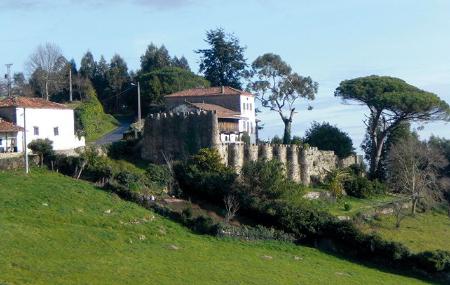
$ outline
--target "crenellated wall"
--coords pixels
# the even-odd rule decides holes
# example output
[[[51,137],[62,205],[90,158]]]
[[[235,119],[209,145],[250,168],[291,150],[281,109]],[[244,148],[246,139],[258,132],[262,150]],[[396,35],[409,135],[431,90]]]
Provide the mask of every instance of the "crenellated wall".
[[[221,156],[224,163],[239,172],[246,161],[267,160],[276,159],[284,165],[286,173],[289,179],[308,185],[312,182],[323,180],[328,172],[338,167],[345,167],[362,162],[361,156],[354,155],[341,160],[331,151],[321,151],[314,147],[303,148],[297,145],[245,144],[240,143],[228,144],[220,144],[217,115],[213,112],[202,112],[178,113],[161,113],[148,116],[145,121],[143,140],[141,142],[141,157],[156,163],[164,163],[164,156],[170,159],[181,160],[203,148],[216,148]]]
[[[164,156],[170,159],[183,159],[190,155],[195,153],[202,148],[208,148],[219,144],[219,136],[217,115],[213,112],[197,111],[199,112],[179,113],[161,113],[149,115],[145,120],[143,140],[141,142],[141,157],[159,164],[164,162]]]
[[[321,151],[314,147],[303,148],[296,145],[279,145],[263,144],[259,145],[253,144],[221,144],[215,147],[220,154],[224,164],[233,168],[239,173],[245,162],[250,161],[275,159],[281,162],[284,166],[288,179],[308,185],[315,180],[320,181],[324,179],[328,172],[339,167],[346,167],[356,163],[360,163],[360,157],[355,155],[341,160],[335,155],[333,151]]]

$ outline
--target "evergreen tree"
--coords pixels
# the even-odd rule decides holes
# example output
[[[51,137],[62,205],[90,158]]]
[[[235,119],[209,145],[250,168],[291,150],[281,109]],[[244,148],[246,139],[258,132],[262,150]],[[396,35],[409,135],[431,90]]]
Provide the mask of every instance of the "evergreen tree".
[[[212,86],[230,86],[241,90],[241,79],[243,76],[247,65],[244,56],[245,48],[240,46],[239,40],[232,34],[226,34],[222,28],[214,30],[207,31],[205,42],[209,45],[209,48],[196,50],[195,52],[201,55],[200,72],[204,73],[206,79],[210,82]]]
[[[152,43],[147,47],[145,54],[141,58],[141,73],[147,73],[153,71],[153,70],[171,66],[172,64],[172,60],[167,49],[166,49],[164,45],[158,48],[157,46]]]
[[[95,71],[96,67],[96,63],[94,59],[93,54],[89,51],[82,57],[81,62],[80,69],[79,71],[81,75],[82,76],[91,80],[94,78]]]

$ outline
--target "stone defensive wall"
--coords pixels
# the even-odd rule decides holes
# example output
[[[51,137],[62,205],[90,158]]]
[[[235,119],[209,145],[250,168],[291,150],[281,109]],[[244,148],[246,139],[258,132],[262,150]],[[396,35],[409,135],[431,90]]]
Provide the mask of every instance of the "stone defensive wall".
[[[322,181],[329,172],[339,167],[347,167],[351,165],[361,163],[361,156],[353,155],[343,159],[339,159],[332,151],[325,151],[319,150],[315,147],[308,147],[304,148],[297,145],[248,144],[221,144],[216,147],[221,155],[224,164],[234,168],[238,173],[246,161],[267,160],[276,159],[282,163],[289,179],[308,185],[312,182]]]
[[[185,113],[161,113],[149,115],[145,120],[143,139],[140,141],[141,157],[154,163],[165,163],[165,159],[176,160],[183,160],[196,153],[202,148],[216,148],[219,152],[224,163],[239,172],[246,161],[266,160],[277,159],[284,165],[287,176],[293,180],[307,185],[313,182],[323,180],[327,173],[338,167],[345,167],[362,162],[361,156],[351,156],[341,160],[331,151],[321,151],[314,147],[303,147],[296,145],[246,144],[241,143],[221,144],[219,136],[218,118],[215,112],[198,111]]]
[[[199,112],[175,113],[161,113],[149,115],[145,120],[143,138],[141,142],[141,156],[145,159],[157,163],[165,163],[165,158],[178,160],[182,160],[193,154],[197,153],[201,148],[209,148],[219,144],[219,132],[217,116],[215,112],[197,111]]]

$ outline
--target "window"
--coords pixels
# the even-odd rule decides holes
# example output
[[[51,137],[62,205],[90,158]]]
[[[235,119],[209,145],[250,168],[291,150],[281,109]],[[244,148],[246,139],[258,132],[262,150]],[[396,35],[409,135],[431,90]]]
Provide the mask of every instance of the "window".
[[[59,127],[54,127],[53,131],[54,129],[54,136],[59,136]]]
[[[34,131],[34,135],[37,136],[39,135],[39,127],[35,127],[37,126],[33,127]]]
[[[0,138],[0,145],[3,145],[3,140],[4,139]]]
[[[253,104],[249,103],[249,108],[250,112],[252,109],[252,105]]]

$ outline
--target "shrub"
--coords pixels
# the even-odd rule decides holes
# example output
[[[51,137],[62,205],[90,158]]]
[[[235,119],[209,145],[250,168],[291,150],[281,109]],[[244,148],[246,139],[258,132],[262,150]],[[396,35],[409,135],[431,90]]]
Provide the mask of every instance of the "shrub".
[[[39,161],[41,166],[43,166],[44,162],[44,160],[53,155],[54,154],[53,147],[53,143],[51,140],[47,139],[38,139],[33,141],[28,144],[28,148],[34,153],[38,155],[39,157]]]
[[[295,242],[295,237],[291,234],[286,233],[282,231],[277,230],[273,228],[269,228],[259,225],[255,227],[245,226],[234,226],[227,224],[219,224],[217,235],[221,237],[231,237],[246,240],[276,240],[286,242]]]
[[[146,170],[146,174],[150,181],[151,181],[157,184],[157,185],[161,187],[165,187],[171,183],[173,178],[172,174],[167,166],[163,165],[149,164]]]
[[[386,193],[387,189],[385,185],[377,180],[371,181],[365,177],[357,176],[353,176],[353,178],[345,182],[344,185],[345,190],[348,195],[358,198],[367,198],[374,195],[378,195]]]
[[[352,208],[351,204],[347,203],[344,203],[344,210],[346,211],[350,211]]]
[[[147,184],[144,177],[141,175],[130,171],[124,170],[116,174],[114,178],[120,184],[125,186],[132,191],[138,191],[142,189],[143,188],[147,188]]]
[[[280,197],[283,192],[283,188],[278,186],[285,184],[286,180],[283,164],[276,160],[264,161],[258,160],[260,161],[248,161],[243,167],[241,171],[241,189],[249,195],[257,198],[266,200],[269,199],[276,199]]]
[[[208,200],[220,203],[222,203],[223,197],[230,192],[237,176],[234,170],[223,165],[220,157],[216,149],[201,149],[199,153],[191,157],[187,162],[174,165],[174,170],[175,176],[181,188],[185,194],[192,195]]]
[[[446,251],[438,250],[433,251],[428,251],[419,253],[412,257],[413,263],[419,268],[424,268],[427,272],[431,272],[450,271],[450,252]]]
[[[339,198],[343,196],[344,194],[344,184],[350,177],[350,175],[348,171],[341,169],[336,169],[329,174],[327,178],[328,181],[327,186],[328,189],[334,198]]]
[[[217,231],[217,226],[214,222],[212,218],[208,216],[200,216],[198,217],[190,220],[189,223],[189,227],[194,231],[201,234],[205,234],[216,235]]]
[[[312,126],[307,130],[305,135],[304,142],[312,146],[317,147],[322,150],[331,150],[335,152],[335,154],[341,158],[344,158],[352,154],[354,150],[352,141],[348,134],[340,130],[340,129],[325,122],[321,124],[317,122],[313,122]]]
[[[114,159],[122,159],[128,157],[130,157],[130,153],[135,153],[131,150],[134,150],[136,146],[137,142],[136,140],[121,140],[111,144],[108,148],[108,156]]]
[[[248,132],[244,132],[241,137],[242,142],[244,142],[246,144],[250,144],[251,140],[250,135],[249,136]]]

